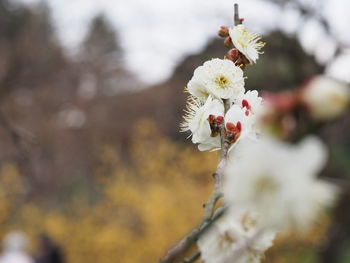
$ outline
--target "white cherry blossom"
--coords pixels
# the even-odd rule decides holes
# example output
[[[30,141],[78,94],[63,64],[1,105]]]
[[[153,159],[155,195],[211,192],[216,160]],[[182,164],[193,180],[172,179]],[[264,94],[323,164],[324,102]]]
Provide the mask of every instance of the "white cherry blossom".
[[[239,94],[244,91],[244,80],[243,73],[242,69],[236,66],[232,61],[225,59],[213,59],[206,62],[201,66],[196,69],[192,78],[189,82],[187,88],[190,93],[202,101],[205,101],[208,96],[210,95],[218,99],[228,99],[238,95]]]
[[[181,126],[182,126],[182,131],[190,131],[192,135],[192,142],[199,145],[200,151],[209,150],[220,148],[220,136],[217,134],[213,134],[210,124],[209,119],[210,114],[216,118],[220,116],[223,118],[224,112],[224,107],[222,102],[209,96],[206,101],[202,106],[201,102],[195,97],[190,97],[187,104],[187,109],[186,114],[184,117],[184,121]]]
[[[244,25],[241,24],[229,29],[229,34],[236,49],[237,48],[250,62],[251,63],[255,63],[259,56],[261,48],[265,46],[264,42],[260,41],[261,37],[256,34],[252,33],[249,32]]]
[[[307,228],[317,217],[319,210],[333,201],[337,192],[334,186],[316,177],[325,163],[326,159],[326,151],[325,147],[320,140],[314,137],[309,137],[296,146],[281,142],[271,138],[262,137],[254,141],[248,139],[241,142],[235,149],[230,152],[232,158],[229,162],[224,174],[225,174],[224,192],[227,203],[237,208],[244,208],[257,213],[264,221],[265,226],[280,229],[292,226],[302,229]]]
[[[231,210],[214,223],[210,229],[199,239],[198,246],[201,252],[201,257],[205,263],[227,263],[225,262],[245,263],[249,262],[254,263],[259,263],[264,256],[264,252],[270,247],[275,236],[275,232],[271,231],[263,231],[259,226],[257,219],[251,212],[234,212]]]
[[[301,94],[303,102],[305,103],[311,114],[315,119],[322,120],[326,120],[334,118],[340,115],[346,109],[349,104],[350,100],[350,90],[349,86],[343,83],[332,78],[320,75],[313,78],[309,82],[303,89]]]
[[[259,97],[258,91],[254,90],[249,90],[244,93],[239,94],[233,101],[235,104],[245,109],[245,114],[248,116],[253,116],[258,114],[262,106],[262,101],[263,101],[262,97]]]
[[[256,136],[255,132],[253,128],[253,121],[255,120],[246,115],[246,110],[235,104],[231,106],[231,107],[228,111],[225,116],[225,122],[227,134],[229,137],[229,141],[233,135],[231,142],[233,145],[237,143],[241,140],[247,137],[251,137],[252,138]]]

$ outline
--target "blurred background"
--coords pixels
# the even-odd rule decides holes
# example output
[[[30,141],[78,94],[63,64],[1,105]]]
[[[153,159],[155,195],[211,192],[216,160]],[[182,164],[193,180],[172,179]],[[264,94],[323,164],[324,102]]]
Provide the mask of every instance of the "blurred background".
[[[194,69],[210,58],[223,57],[226,51],[216,33],[219,25],[232,25],[233,0],[182,0],[172,1],[150,0],[107,1],[87,0],[0,0],[0,239],[11,231],[21,231],[29,237],[26,243],[18,232],[16,241],[28,244],[28,253],[39,262],[103,263],[116,262],[155,262],[169,246],[195,225],[201,217],[202,207],[211,190],[211,175],[217,164],[216,153],[201,153],[178,131],[187,97],[183,90],[193,73]],[[350,83],[350,0],[239,0],[240,12],[250,30],[262,34],[267,45],[257,66],[247,68],[247,87],[251,89],[279,91],[297,88],[314,75],[325,74]],[[278,240],[275,246],[267,253],[266,262],[350,262],[350,190],[346,190],[334,210],[324,216],[311,232]],[[347,187],[350,174],[350,116],[348,112],[335,120],[319,127],[314,132],[323,138],[330,150],[330,159],[322,175]],[[48,252],[59,254],[57,261],[43,260]],[[7,246],[4,238],[3,254]]]

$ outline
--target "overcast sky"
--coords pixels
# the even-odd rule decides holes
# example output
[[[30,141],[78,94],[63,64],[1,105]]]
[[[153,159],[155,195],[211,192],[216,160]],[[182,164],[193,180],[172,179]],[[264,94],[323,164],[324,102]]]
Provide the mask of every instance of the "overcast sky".
[[[287,12],[283,12],[273,4],[260,0],[122,0],[47,0],[47,4],[51,7],[54,26],[63,44],[69,52],[73,53],[86,33],[90,19],[100,13],[104,13],[112,24],[118,31],[121,44],[126,53],[126,66],[145,81],[151,83],[159,82],[169,77],[176,64],[186,55],[196,53],[203,49],[210,38],[215,36],[218,26],[232,24],[233,2],[240,3],[240,15],[245,18],[245,23],[251,30],[262,34],[274,28],[279,27],[290,33],[297,32],[302,44],[307,51],[314,53],[320,61],[326,61],[331,57],[334,50],[334,43],[316,22],[312,21],[306,24],[302,31],[298,26],[299,13],[292,9]],[[332,29],[342,41],[350,44],[350,0],[324,0],[325,4],[322,9],[330,19]],[[337,61],[331,64],[327,73],[350,82],[350,51]],[[305,0],[301,2],[316,6],[320,0]],[[16,0],[30,4],[38,2],[40,0]]]

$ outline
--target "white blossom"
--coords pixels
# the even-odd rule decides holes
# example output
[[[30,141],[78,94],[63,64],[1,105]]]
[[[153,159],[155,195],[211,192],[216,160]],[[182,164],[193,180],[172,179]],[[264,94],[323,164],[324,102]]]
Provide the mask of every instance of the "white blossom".
[[[241,24],[229,29],[229,34],[236,49],[237,48],[250,62],[251,63],[255,63],[259,56],[261,48],[265,46],[264,42],[260,41],[261,37],[257,35],[248,31],[244,25]]]
[[[209,121],[208,120],[209,116],[212,115],[216,117],[220,116],[223,117],[224,113],[224,107],[221,101],[214,99],[210,96],[209,96],[203,106],[200,101],[194,97],[190,97],[187,104],[187,109],[186,114],[184,117],[184,121],[181,126],[182,126],[182,131],[190,131],[192,135],[192,142],[196,144],[197,143],[199,144],[198,148],[202,151],[220,148],[220,135],[213,136]]]
[[[225,179],[224,188],[224,192],[227,203],[236,208],[243,208],[255,212],[262,218],[264,226],[279,229],[292,226],[302,229],[306,229],[317,217],[317,212],[326,205],[330,205],[335,198],[336,190],[334,186],[319,179],[317,179],[317,175],[325,163],[326,159],[326,151],[324,146],[316,137],[309,137],[296,146],[281,142],[271,138],[262,137],[255,141],[249,140],[242,141],[230,154],[233,158],[229,162],[224,173]]]
[[[256,136],[255,131],[253,128],[253,121],[255,120],[246,115],[246,110],[237,105],[233,104],[226,114],[225,117],[226,131],[229,136],[231,132],[236,137],[231,140],[231,142],[233,145],[237,143],[241,140],[247,137],[251,137],[252,138]]]
[[[244,80],[243,73],[242,69],[236,66],[232,61],[225,59],[213,59],[206,62],[201,66],[196,69],[192,78],[189,82],[187,88],[190,93],[202,101],[205,101],[209,94],[210,95],[219,99],[228,99],[233,97],[244,91]]]
[[[243,213],[230,211],[216,221],[206,233],[199,238],[198,242],[198,246],[201,252],[201,256],[205,263],[228,263],[232,262],[239,263],[259,263],[264,256],[264,253],[272,244],[276,232],[269,231],[267,232],[259,228],[258,222],[252,213],[247,212]]]
[[[233,101],[234,103],[244,109],[247,116],[249,116],[253,115],[253,116],[257,115],[262,107],[262,97],[259,97],[258,91],[254,90],[249,90],[245,92],[247,93],[242,93],[235,97]]]
[[[336,80],[329,77],[319,75],[315,77],[303,88],[302,95],[302,99],[310,111],[311,115],[316,119],[322,120],[326,120],[334,118],[340,115],[345,110],[349,103],[350,99],[350,92],[349,88],[346,84]]]

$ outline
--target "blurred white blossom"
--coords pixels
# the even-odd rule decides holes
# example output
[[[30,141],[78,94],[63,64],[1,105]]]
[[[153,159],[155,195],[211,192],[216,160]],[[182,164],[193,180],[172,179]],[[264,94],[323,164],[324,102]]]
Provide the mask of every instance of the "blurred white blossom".
[[[309,82],[303,89],[301,95],[301,100],[305,103],[311,114],[315,119],[322,120],[326,120],[334,118],[338,116],[343,112],[344,112],[349,103],[350,99],[350,91],[348,85],[332,78],[320,75],[313,78]]]
[[[26,235],[22,232],[18,231],[13,231],[8,233],[5,237],[3,241],[3,250],[1,255],[0,256],[0,263],[30,263],[34,262],[30,256],[26,253],[28,242]]]
[[[264,256],[264,252],[270,247],[275,236],[275,232],[270,231],[266,232],[259,228],[258,222],[252,213],[240,213],[229,211],[224,216],[215,222],[212,226],[198,241],[198,246],[201,252],[201,256],[205,263],[227,263],[225,262],[245,263],[249,262],[254,263],[259,263]]]
[[[230,160],[225,171],[224,195],[227,203],[235,208],[256,212],[265,227],[271,227],[275,229],[281,229],[292,226],[305,230],[317,217],[319,210],[326,205],[330,205],[335,198],[337,190],[334,186],[317,178],[317,175],[325,164],[327,152],[321,141],[315,137],[308,137],[299,144],[294,146],[271,138],[262,137],[257,140],[245,140],[230,152]]]
[[[81,110],[77,108],[73,107],[69,107],[59,112],[58,117],[59,124],[63,126],[63,127],[72,128],[82,128],[86,121],[86,114]]]

